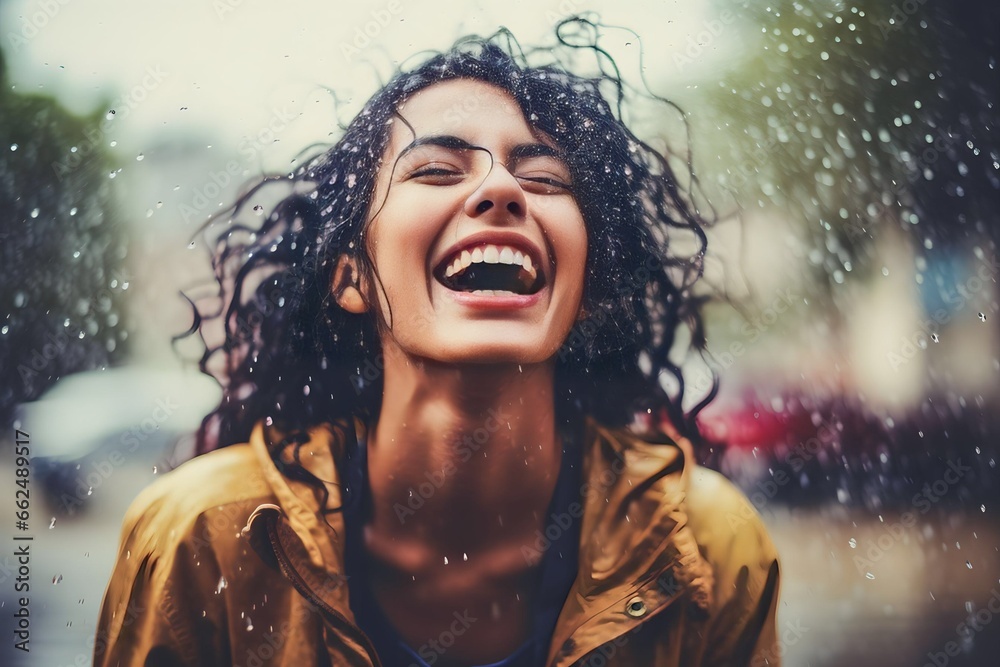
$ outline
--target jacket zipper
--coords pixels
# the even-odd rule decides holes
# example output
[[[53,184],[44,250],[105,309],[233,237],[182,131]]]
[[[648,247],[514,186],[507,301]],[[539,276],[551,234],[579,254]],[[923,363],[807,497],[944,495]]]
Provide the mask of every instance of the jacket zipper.
[[[383,667],[372,642],[360,629],[352,623],[342,614],[316,595],[295,569],[280,543],[280,541],[271,524],[267,526],[269,539],[282,572],[291,582],[296,589],[313,604],[322,611],[335,619],[364,646],[374,667]]]

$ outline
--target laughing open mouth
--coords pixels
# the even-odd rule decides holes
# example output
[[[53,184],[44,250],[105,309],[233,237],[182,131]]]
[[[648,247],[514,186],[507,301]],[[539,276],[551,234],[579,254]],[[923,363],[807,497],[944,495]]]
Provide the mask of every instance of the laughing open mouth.
[[[538,292],[544,285],[544,277],[538,270],[531,256],[516,248],[504,245],[484,244],[471,250],[465,249],[441,263],[434,272],[436,278],[447,288],[455,291],[475,293],[492,294],[512,293],[519,295],[529,295]]]

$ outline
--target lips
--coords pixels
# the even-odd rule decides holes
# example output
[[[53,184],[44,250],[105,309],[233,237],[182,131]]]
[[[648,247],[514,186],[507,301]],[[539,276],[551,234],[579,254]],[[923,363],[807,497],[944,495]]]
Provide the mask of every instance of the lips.
[[[506,239],[479,237],[469,237],[449,250],[433,271],[434,276],[439,282],[452,291],[501,296],[506,295],[529,295],[537,293],[545,284],[545,277],[540,265],[539,254],[532,244],[518,237],[505,234]]]

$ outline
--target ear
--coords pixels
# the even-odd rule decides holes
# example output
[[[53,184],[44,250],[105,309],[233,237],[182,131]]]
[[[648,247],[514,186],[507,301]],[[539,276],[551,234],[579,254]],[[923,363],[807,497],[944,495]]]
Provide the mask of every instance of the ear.
[[[368,306],[361,293],[360,276],[355,258],[347,254],[341,254],[338,259],[333,274],[331,289],[333,295],[338,304],[346,311],[356,314],[360,314],[368,311]]]

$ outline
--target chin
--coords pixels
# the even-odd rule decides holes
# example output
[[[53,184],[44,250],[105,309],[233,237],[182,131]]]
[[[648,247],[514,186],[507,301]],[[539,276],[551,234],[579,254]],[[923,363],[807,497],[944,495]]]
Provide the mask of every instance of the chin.
[[[524,365],[540,363],[550,358],[554,352],[522,340],[514,344],[509,338],[505,340],[483,341],[467,341],[445,345],[438,349],[438,356],[444,363],[469,364],[520,364]]]

